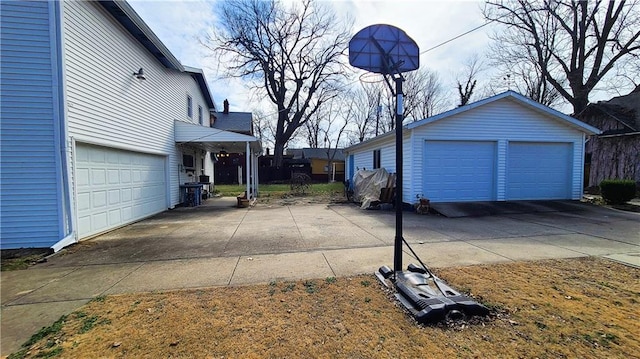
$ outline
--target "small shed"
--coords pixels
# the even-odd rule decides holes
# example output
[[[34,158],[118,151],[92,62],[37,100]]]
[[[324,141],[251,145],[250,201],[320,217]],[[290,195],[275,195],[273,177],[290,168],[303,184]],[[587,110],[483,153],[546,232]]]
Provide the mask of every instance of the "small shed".
[[[427,198],[434,202],[495,201],[522,200],[581,199],[583,180],[584,147],[587,136],[600,133],[598,129],[529,99],[513,91],[508,91],[404,126],[403,139],[403,202],[414,203],[420,198]],[[384,168],[391,173],[395,172],[395,132],[390,132],[345,149],[347,160],[347,174],[350,179],[357,169],[369,169]]]

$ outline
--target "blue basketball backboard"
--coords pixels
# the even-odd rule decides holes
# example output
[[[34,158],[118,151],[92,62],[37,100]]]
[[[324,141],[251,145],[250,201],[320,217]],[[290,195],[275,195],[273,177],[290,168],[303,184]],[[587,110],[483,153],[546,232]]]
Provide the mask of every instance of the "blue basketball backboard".
[[[367,27],[361,30],[353,36],[349,43],[349,62],[352,66],[372,72],[383,74],[392,74],[406,72],[415,70],[419,68],[419,49],[415,41],[408,36],[404,31],[394,26],[385,24],[375,24]]]

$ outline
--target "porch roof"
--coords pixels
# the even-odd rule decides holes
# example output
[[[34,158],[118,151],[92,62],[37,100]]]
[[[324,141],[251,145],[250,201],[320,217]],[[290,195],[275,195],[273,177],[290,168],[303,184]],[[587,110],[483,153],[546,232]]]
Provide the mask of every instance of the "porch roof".
[[[255,153],[261,152],[261,144],[258,138],[251,136],[204,126],[177,120],[174,120],[174,138],[176,143],[191,145],[212,152],[218,152],[223,151],[240,153],[245,152],[247,143],[249,143],[251,150]]]

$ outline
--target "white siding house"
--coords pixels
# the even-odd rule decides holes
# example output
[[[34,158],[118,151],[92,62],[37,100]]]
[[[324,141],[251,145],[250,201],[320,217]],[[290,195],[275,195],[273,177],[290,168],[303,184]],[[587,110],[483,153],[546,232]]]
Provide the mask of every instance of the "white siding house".
[[[247,152],[247,173],[259,145],[256,138],[210,128],[210,115],[217,110],[202,70],[184,66],[173,56],[126,2],[116,1],[87,2],[83,1],[60,2],[1,2],[2,50],[2,219],[1,248],[51,247],[55,250],[81,239],[90,237],[174,207],[182,202],[180,185],[186,182],[198,182],[200,174],[213,178],[213,154],[220,147],[238,146],[237,152]],[[179,123],[192,126],[190,133],[178,135]],[[38,201],[24,201],[33,193]]]
[[[403,139],[403,202],[415,203],[421,196],[435,202],[530,200],[557,199],[580,199],[582,194],[584,146],[586,136],[599,132],[599,130],[511,91],[507,92],[404,126]],[[359,168],[373,169],[373,152],[380,149],[382,157],[381,166],[395,173],[395,133],[391,132],[345,149],[354,165],[347,164],[347,168],[355,170]]]

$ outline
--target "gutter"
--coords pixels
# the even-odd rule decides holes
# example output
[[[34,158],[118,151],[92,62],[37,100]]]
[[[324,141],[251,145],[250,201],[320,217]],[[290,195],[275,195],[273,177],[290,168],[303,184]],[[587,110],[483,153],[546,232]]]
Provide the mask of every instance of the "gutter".
[[[620,134],[602,135],[597,135],[598,138],[610,138],[627,136],[634,135],[640,135],[640,131],[636,131],[638,132],[631,132]]]

